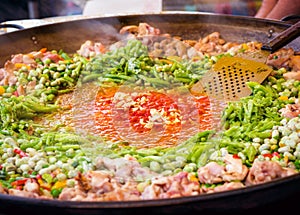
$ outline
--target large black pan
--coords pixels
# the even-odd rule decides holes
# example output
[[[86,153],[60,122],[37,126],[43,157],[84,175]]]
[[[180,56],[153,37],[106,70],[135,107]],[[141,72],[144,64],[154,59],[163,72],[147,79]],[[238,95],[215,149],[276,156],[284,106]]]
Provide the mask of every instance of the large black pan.
[[[0,35],[0,67],[12,54],[32,51],[45,47],[49,49],[62,49],[67,52],[75,52],[85,40],[101,41],[106,44],[114,42],[120,38],[118,31],[123,26],[146,22],[153,26],[160,28],[163,32],[179,36],[185,39],[195,39],[216,31],[220,32],[225,40],[238,42],[257,41],[266,42],[277,34],[291,25],[280,21],[275,21],[245,17],[197,13],[170,12],[159,14],[127,15],[103,17],[92,17],[41,26]],[[250,214],[259,212],[263,207],[268,213],[277,212],[281,209],[297,210],[297,198],[300,194],[300,174],[293,176],[256,186],[236,190],[190,197],[171,199],[139,201],[113,202],[75,202],[34,199],[28,199],[14,196],[0,195],[0,214],[87,214],[172,214],[199,213],[203,214],[222,213],[245,213]],[[298,51],[300,50],[300,37],[288,45]]]

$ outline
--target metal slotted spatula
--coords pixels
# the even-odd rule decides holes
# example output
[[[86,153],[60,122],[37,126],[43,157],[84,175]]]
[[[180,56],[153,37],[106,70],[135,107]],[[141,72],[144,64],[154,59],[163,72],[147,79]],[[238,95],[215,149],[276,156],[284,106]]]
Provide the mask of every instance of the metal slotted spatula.
[[[299,36],[300,32],[300,21],[299,21],[278,35],[266,44],[262,46],[261,50],[249,53],[246,52],[233,57],[231,56],[224,56],[220,58],[210,71],[205,74],[200,81],[199,81],[192,87],[191,91],[195,93],[205,93],[219,100],[232,101],[238,100],[243,97],[250,95],[251,91],[246,84],[246,83],[251,81],[260,83],[264,81],[271,72],[272,68],[265,64],[269,54],[281,48]]]

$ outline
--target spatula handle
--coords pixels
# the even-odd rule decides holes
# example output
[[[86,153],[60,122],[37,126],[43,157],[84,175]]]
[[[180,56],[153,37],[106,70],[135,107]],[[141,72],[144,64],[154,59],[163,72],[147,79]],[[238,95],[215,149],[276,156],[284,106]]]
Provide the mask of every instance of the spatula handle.
[[[290,27],[279,34],[274,38],[264,45],[262,47],[263,50],[267,50],[272,52],[276,51],[289,43],[295,39],[299,36],[300,36],[300,21],[297,22]]]

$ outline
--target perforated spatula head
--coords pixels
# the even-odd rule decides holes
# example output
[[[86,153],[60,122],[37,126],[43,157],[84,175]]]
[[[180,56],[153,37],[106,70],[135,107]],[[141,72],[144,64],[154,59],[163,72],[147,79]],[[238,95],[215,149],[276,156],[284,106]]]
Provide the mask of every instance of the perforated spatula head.
[[[245,83],[252,81],[261,83],[272,71],[270,67],[263,63],[238,57],[223,56],[225,57],[220,58],[210,71],[205,74],[202,78],[191,90],[198,92],[203,92],[217,99],[228,101],[238,100],[242,97],[250,95],[251,91]]]

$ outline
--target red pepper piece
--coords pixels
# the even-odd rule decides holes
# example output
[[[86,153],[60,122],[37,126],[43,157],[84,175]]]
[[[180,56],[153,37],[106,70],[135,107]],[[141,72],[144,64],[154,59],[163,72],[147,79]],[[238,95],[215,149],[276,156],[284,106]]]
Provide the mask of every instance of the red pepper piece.
[[[23,179],[17,180],[13,182],[11,182],[11,185],[15,187],[24,186],[28,179],[29,178],[25,178]]]
[[[280,158],[280,154],[277,152],[273,152],[272,155],[273,157],[277,156],[276,157]]]
[[[14,153],[19,155],[21,158],[24,157],[28,157],[28,154],[21,150],[22,149],[15,148],[14,151]]]
[[[239,154],[233,154],[233,158],[237,159],[241,158],[237,155]]]

